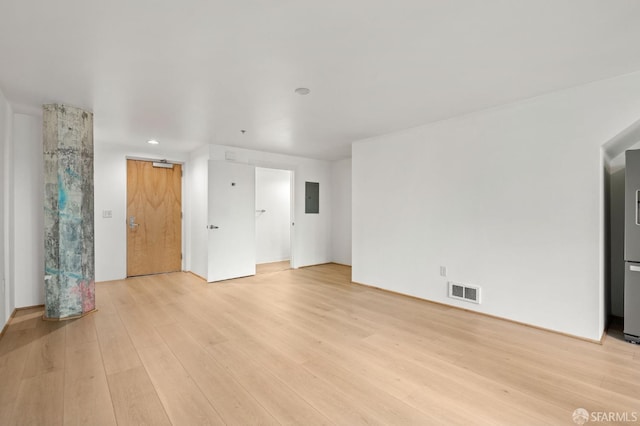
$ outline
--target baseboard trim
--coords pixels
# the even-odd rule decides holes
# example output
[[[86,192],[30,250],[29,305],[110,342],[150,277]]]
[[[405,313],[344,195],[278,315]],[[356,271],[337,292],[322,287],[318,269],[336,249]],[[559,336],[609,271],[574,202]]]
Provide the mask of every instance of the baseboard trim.
[[[45,305],[43,304],[38,304],[36,305],[27,306],[23,307],[15,308],[15,311],[19,311],[32,309],[39,308],[44,308]]]
[[[600,339],[598,340],[592,339],[542,327],[494,315],[476,311],[444,303],[421,298],[416,296],[406,294],[358,282],[352,281],[353,284],[385,292],[392,294],[409,298],[419,301],[433,304],[474,314],[490,318],[500,320],[546,332],[548,332],[567,337],[595,344],[602,345],[607,334],[605,329]]]
[[[45,316],[47,315],[43,315],[42,318],[44,321],[53,322],[58,322],[77,319],[82,318],[93,313],[97,312],[98,310],[99,309],[95,308],[93,310],[83,313],[82,314],[68,317],[60,318],[50,318]]]
[[[338,262],[329,262],[329,264],[334,264],[340,266],[347,267],[351,268],[352,266],[352,265],[340,263]]]
[[[42,308],[45,306],[42,304],[38,305],[36,305],[23,307],[15,308],[14,309],[4,326],[0,332],[0,339],[4,336],[11,322],[15,316],[19,311],[37,308]]]
[[[331,264],[333,262],[322,262],[324,263],[312,264],[300,266],[299,266],[295,269],[303,269],[310,268],[318,266],[327,265]]]
[[[331,261],[328,262],[324,262],[322,263],[299,266],[298,269],[310,268],[313,267],[327,265],[336,265],[344,267],[352,268],[352,265],[349,265]]]
[[[191,271],[185,271],[188,273],[206,282],[207,280],[203,277]]]
[[[4,326],[0,332],[0,339],[4,336],[12,320],[15,317],[17,310],[18,309],[14,309]]]

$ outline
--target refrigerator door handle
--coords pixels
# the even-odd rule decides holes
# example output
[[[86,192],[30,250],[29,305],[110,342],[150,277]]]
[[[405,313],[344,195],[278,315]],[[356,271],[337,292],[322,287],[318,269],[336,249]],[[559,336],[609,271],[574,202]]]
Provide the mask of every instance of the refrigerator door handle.
[[[636,202],[635,221],[636,225],[640,225],[640,190],[636,190]]]
[[[640,272],[640,266],[630,265],[629,268],[630,271],[636,272]]]

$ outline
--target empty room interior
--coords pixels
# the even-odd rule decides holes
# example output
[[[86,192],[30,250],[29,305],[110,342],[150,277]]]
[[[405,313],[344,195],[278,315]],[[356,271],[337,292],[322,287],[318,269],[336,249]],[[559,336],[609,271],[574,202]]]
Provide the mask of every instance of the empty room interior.
[[[261,1],[48,1],[0,0],[0,319],[0,424],[40,425],[355,424],[407,425],[444,424],[630,424],[640,422],[640,28],[640,3],[632,0],[446,1],[423,0],[324,2]]]

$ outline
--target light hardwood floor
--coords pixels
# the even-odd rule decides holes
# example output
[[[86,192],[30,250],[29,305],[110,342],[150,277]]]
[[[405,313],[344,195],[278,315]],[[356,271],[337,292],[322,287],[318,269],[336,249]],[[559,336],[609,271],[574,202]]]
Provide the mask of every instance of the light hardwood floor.
[[[290,269],[290,261],[282,261],[269,263],[257,264],[256,267],[256,273],[259,274],[278,272]]]
[[[272,273],[210,285],[186,272],[99,283],[96,288],[98,312],[81,319],[58,323],[41,321],[42,309],[19,311],[0,342],[0,424],[78,425],[319,424],[385,424],[389,425],[428,424],[572,425],[572,412],[579,407],[594,411],[640,414],[640,347],[622,342],[620,330],[612,331],[600,345],[349,283],[351,268],[334,264]]]

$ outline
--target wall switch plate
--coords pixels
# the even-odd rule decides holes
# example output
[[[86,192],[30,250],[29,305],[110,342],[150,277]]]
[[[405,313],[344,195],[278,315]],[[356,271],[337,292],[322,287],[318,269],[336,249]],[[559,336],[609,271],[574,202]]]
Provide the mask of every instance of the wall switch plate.
[[[103,218],[112,218],[112,210],[103,210],[102,215]]]
[[[440,266],[440,276],[445,277],[447,276],[447,271],[445,266]]]

